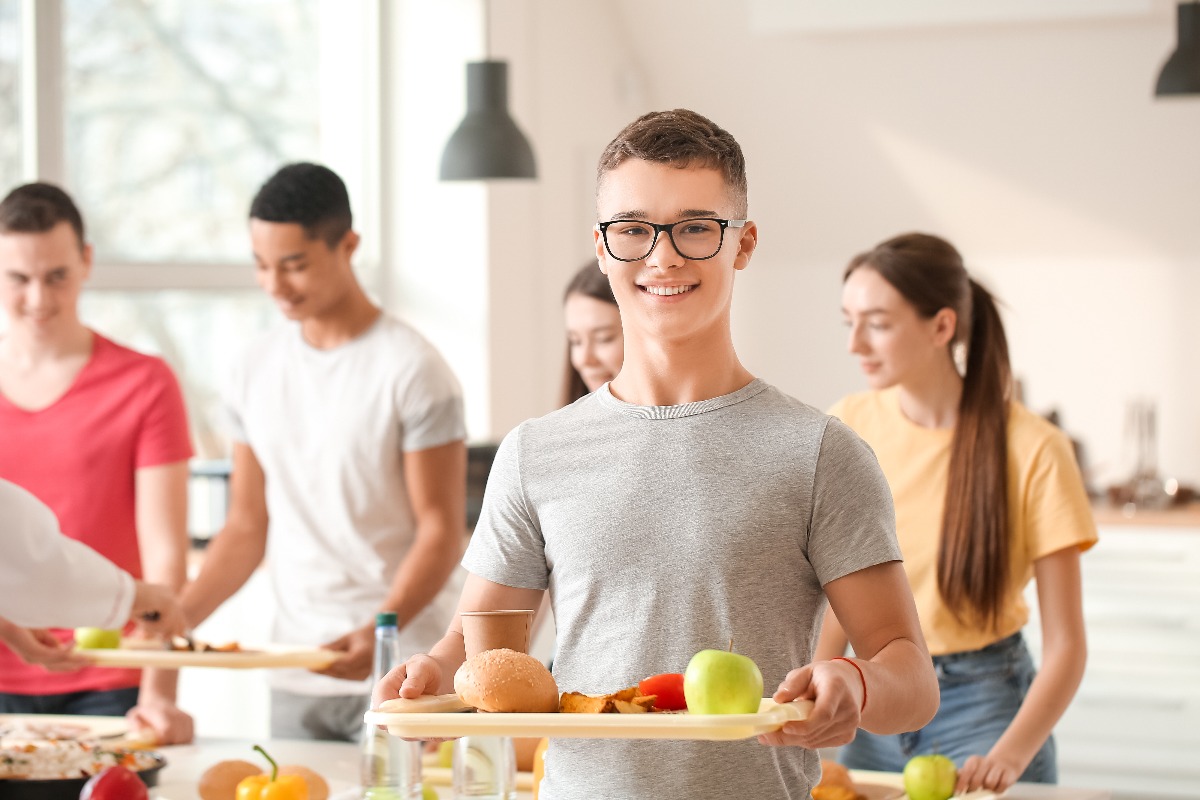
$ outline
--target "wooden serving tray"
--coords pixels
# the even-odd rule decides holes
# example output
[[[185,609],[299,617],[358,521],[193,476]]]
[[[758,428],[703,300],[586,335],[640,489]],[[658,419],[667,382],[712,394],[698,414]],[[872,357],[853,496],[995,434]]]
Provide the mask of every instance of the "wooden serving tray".
[[[777,730],[787,722],[805,719],[812,707],[810,700],[783,704],[764,697],[756,714],[705,715],[688,713],[593,714],[571,713],[480,713],[468,708],[452,694],[424,697],[413,700],[397,699],[386,701],[377,709],[366,712],[364,719],[369,723],[386,727],[392,735],[408,738],[451,738],[472,735],[498,736],[609,739],[671,739],[721,741],[746,739]]]
[[[205,667],[240,669],[267,668],[295,668],[320,669],[328,666],[339,657],[338,653],[325,649],[292,645],[246,645],[243,650],[231,652],[213,651],[179,651],[140,646],[127,646],[124,642],[120,649],[95,649],[77,648],[76,652],[102,667],[156,668]]]

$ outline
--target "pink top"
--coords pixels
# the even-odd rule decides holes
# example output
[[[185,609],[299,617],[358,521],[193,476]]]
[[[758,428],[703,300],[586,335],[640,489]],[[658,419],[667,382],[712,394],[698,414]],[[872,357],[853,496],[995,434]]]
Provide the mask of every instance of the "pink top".
[[[26,488],[52,509],[64,534],[87,544],[136,577],[142,576],[135,520],[135,470],[189,459],[192,451],[181,389],[169,367],[161,359],[136,352],[94,333],[94,352],[65,394],[48,407],[37,411],[22,410],[0,393],[0,477]],[[138,686],[139,670],[89,668],[71,673],[49,673],[40,667],[27,665],[6,647],[0,644],[0,692],[41,695]],[[71,631],[60,631],[61,638],[69,639]]]

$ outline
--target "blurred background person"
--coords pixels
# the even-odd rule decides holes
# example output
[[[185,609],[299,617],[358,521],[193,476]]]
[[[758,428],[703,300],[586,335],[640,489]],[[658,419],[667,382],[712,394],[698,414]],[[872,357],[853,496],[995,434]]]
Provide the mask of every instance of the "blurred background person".
[[[1058,777],[1052,730],[1078,690],[1087,658],[1081,594],[1080,555],[1098,536],[1069,437],[1015,400],[1006,337],[994,299],[966,270],[959,252],[947,241],[931,235],[912,233],[895,237],[852,259],[844,274],[842,308],[849,331],[849,351],[858,358],[871,391],[846,397],[831,409],[874,449],[894,496],[898,537],[923,629],[939,677],[941,706],[933,721],[919,732],[884,737],[861,731],[842,751],[842,762],[852,768],[899,772],[911,756],[938,752],[954,759],[959,769],[959,792],[981,788],[1002,792],[1015,781],[1054,783]],[[1035,576],[1043,635],[1041,669],[1036,672],[1020,631],[1030,617],[1022,592]],[[841,655],[847,641],[834,615],[827,615],[816,659]]]
[[[186,579],[188,461],[192,452],[185,406],[176,378],[163,360],[131,350],[86,327],[79,318],[78,299],[92,268],[93,251],[85,236],[83,218],[69,195],[57,186],[36,182],[14,188],[0,204],[0,296],[10,324],[0,344],[0,478],[25,488],[49,507],[66,535],[80,540],[134,576],[178,590]],[[151,728],[163,745],[192,740],[192,718],[176,707],[177,671],[91,668],[54,676],[28,664],[9,648],[0,645],[0,712],[113,715],[127,714],[135,728]],[[73,632],[61,629],[55,635],[68,642]]]
[[[573,277],[567,287],[564,297],[564,313],[567,338],[567,349],[561,405],[567,405],[595,390],[618,374],[623,362],[623,336],[620,313],[608,279],[595,261],[589,261]]]

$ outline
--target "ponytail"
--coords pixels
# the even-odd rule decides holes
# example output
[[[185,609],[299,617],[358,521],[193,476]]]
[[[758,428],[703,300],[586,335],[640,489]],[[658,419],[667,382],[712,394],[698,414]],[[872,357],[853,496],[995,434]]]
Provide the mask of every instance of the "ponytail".
[[[962,396],[952,443],[937,574],[938,587],[944,601],[961,622],[981,622],[994,631],[1005,599],[1011,570],[1009,533],[1007,427],[1011,382],[1011,371],[1006,337],[994,298],[983,286],[970,279],[971,321]]]

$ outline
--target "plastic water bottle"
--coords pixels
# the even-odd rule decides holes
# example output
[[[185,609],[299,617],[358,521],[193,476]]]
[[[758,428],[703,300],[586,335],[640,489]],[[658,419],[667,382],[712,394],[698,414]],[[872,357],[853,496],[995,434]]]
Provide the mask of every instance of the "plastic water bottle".
[[[361,762],[361,780],[364,800],[420,800],[422,796],[421,761],[421,743],[395,737],[367,722],[363,732]],[[401,657],[396,613],[382,612],[376,615],[375,648],[372,687],[399,662]]]
[[[458,800],[516,800],[516,771],[514,745],[511,738],[490,736],[467,736],[456,739],[453,760],[453,799]]]

